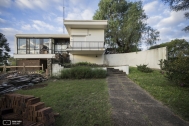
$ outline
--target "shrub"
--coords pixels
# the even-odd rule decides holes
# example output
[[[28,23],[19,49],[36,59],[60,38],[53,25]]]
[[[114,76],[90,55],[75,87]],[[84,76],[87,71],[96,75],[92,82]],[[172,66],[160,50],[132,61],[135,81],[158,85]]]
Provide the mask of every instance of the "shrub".
[[[84,62],[80,62],[73,64],[69,63],[65,63],[64,66],[64,68],[69,68],[74,67],[83,66],[96,67],[104,67],[108,66],[104,64],[103,65],[99,65],[94,63]]]
[[[94,78],[105,78],[107,74],[105,70],[101,69],[94,69],[92,70],[93,74],[92,73],[93,77]]]
[[[62,78],[66,79],[71,78],[71,70],[67,69],[69,70],[62,70],[61,73],[60,78]]]
[[[105,78],[106,76],[106,71],[102,69],[91,69],[90,67],[86,66],[76,66],[78,67],[74,67],[66,70],[62,70],[61,73],[61,78],[64,79],[81,79],[96,78]]]
[[[137,69],[142,72],[149,73],[154,71],[150,68],[146,66],[148,65],[142,64],[144,65],[140,65],[138,66],[137,64]]]
[[[160,68],[166,72],[165,77],[168,78],[168,79],[173,81],[177,84],[182,86],[187,85],[189,85],[189,57],[186,57],[180,56],[178,57],[173,59],[165,60],[160,60]]]

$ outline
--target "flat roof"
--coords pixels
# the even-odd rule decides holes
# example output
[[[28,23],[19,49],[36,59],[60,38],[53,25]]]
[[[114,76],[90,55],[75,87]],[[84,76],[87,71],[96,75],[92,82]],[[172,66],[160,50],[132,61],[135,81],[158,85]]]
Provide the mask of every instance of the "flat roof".
[[[108,21],[106,20],[64,20],[64,24],[69,34],[70,34],[70,29],[105,29],[107,27]]]
[[[69,34],[16,34],[15,37],[16,37],[19,38],[17,37],[24,38],[70,38]]]

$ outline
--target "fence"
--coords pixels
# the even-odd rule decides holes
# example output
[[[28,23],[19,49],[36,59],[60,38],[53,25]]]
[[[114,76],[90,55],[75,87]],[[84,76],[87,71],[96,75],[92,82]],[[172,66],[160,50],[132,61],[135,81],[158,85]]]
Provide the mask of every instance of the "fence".
[[[29,67],[33,67],[31,68],[37,67],[41,67],[43,72],[44,70],[43,64],[40,66],[25,66],[25,64],[23,62],[23,66],[9,66],[3,65],[5,66],[0,66],[0,68],[3,68],[3,72],[5,73],[7,68],[23,68],[23,73],[27,72],[26,71],[26,69],[24,68]]]

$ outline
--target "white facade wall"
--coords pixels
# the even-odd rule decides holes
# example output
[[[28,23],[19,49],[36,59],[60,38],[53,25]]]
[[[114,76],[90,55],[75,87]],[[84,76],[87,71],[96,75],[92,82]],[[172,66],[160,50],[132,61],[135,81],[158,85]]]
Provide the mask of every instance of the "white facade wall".
[[[159,62],[159,60],[163,59],[167,59],[167,51],[166,47],[164,47],[160,48],[151,50],[136,52],[129,53],[117,54],[109,54],[104,56],[104,64],[106,64],[110,66],[122,66],[127,65],[131,66],[136,67],[136,65],[144,64],[148,64],[148,67],[153,68],[160,69]]]
[[[80,46],[85,47],[103,47],[104,41],[104,29],[71,29],[70,43],[71,47],[82,47]],[[77,42],[82,42],[80,43]],[[74,41],[74,45],[73,43]]]
[[[103,64],[104,62],[104,54],[100,54],[96,55],[91,54],[89,55],[74,55],[70,56],[70,59],[72,63],[85,62],[87,62],[99,64]]]

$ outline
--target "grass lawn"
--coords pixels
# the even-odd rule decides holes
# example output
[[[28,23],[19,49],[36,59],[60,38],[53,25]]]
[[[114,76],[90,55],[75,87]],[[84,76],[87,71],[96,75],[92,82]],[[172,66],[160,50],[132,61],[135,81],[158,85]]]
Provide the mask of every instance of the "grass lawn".
[[[53,111],[56,112],[60,113],[60,116],[56,118],[56,125],[59,126],[96,126],[110,126],[111,124],[111,107],[109,102],[108,89],[107,84],[105,79],[92,79],[86,80],[82,79],[84,80],[58,80],[54,82],[52,81],[54,80],[49,80],[48,85],[48,86],[41,88],[29,90],[20,90],[16,92],[18,93],[30,95],[33,95],[41,98],[41,101],[45,102],[46,107],[47,106],[52,107]]]
[[[130,68],[130,74],[127,76],[140,86],[148,92],[155,98],[159,100],[164,104],[171,108],[174,113],[180,116],[184,119],[188,121],[189,121],[189,89],[188,87],[186,88],[175,85],[174,83],[169,81],[157,70],[155,70],[151,73],[143,73],[137,70],[137,68],[131,67]]]

